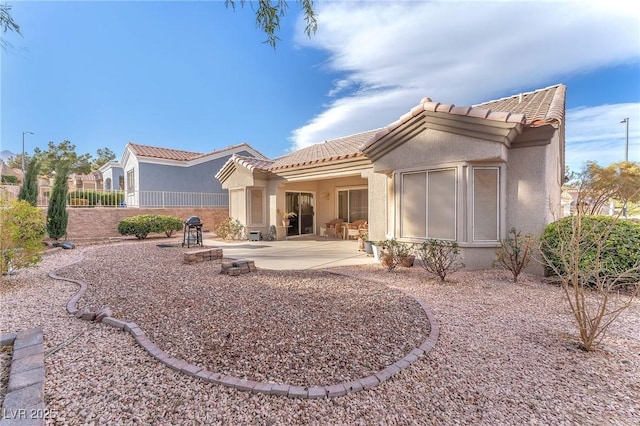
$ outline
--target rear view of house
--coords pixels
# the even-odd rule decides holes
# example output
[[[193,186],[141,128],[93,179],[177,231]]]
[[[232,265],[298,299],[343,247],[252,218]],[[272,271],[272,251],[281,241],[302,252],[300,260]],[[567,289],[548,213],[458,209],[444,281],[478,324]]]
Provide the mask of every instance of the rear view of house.
[[[370,239],[379,240],[389,235],[407,242],[419,242],[431,239],[456,241],[462,248],[466,264],[472,268],[486,268],[493,260],[495,248],[512,226],[525,233],[540,234],[547,224],[560,217],[561,191],[564,174],[564,122],[566,86],[556,85],[531,92],[467,107],[438,103],[426,98],[399,119],[386,127],[317,144],[273,160],[258,160],[234,154],[215,176],[230,193],[230,214],[252,230],[266,231],[271,224],[277,226],[279,238],[286,235],[323,234],[327,222],[337,220],[347,223],[363,219],[368,222]],[[285,227],[281,223],[283,215],[295,212],[296,220]]]

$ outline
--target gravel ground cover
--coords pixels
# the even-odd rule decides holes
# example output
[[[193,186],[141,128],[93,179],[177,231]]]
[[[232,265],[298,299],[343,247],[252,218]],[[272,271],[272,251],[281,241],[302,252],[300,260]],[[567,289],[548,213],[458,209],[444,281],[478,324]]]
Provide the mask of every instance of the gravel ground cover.
[[[47,378],[44,391],[49,413],[46,424],[260,424],[487,424],[523,424],[640,425],[640,302],[636,302],[616,322],[599,350],[588,353],[576,349],[575,328],[560,289],[528,274],[517,284],[512,284],[507,274],[497,271],[459,272],[451,276],[452,282],[442,284],[434,280],[426,280],[424,272],[414,267],[389,274],[380,267],[352,267],[339,270],[358,278],[378,280],[413,293],[429,304],[440,324],[440,338],[432,352],[376,388],[330,400],[300,400],[242,392],[207,383],[168,369],[145,353],[129,335],[106,326],[77,320],[66,313],[65,304],[78,289],[74,284],[51,280],[45,273],[78,259],[78,249],[49,254],[37,268],[21,271],[20,275],[0,280],[0,323],[2,333],[44,325]],[[107,257],[101,261],[105,271],[98,276],[101,281],[113,281],[135,269],[146,270],[150,277],[157,277],[167,267],[158,259],[150,258],[141,263]],[[181,282],[204,281],[215,272],[201,266]],[[145,243],[119,246],[132,260]],[[331,290],[347,279],[338,276],[322,275]],[[296,276],[285,272],[283,282]],[[375,290],[375,283],[364,284]],[[250,282],[250,274],[241,278]],[[390,292],[399,301],[398,293]]]
[[[159,247],[154,244],[139,244],[134,251],[122,250],[122,246],[111,246],[88,251],[83,262],[58,271],[59,276],[82,280],[88,284],[88,290],[80,305],[95,311],[104,306],[111,306],[115,317],[134,322],[158,345],[173,356],[209,370],[247,379],[304,386],[325,385],[354,380],[373,374],[407,355],[428,337],[430,326],[424,311],[412,297],[379,283],[344,277],[338,278],[328,272],[285,272],[263,271],[240,277],[221,275],[219,260],[189,265],[182,264],[182,247]],[[114,277],[111,270],[113,264],[137,265],[145,263],[149,258],[162,267],[152,270],[134,267]]]

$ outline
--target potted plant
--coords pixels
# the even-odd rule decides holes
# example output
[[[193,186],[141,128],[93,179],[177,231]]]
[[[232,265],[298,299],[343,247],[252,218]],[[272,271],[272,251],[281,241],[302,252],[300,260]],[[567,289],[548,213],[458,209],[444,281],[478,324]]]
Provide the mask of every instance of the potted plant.
[[[365,251],[365,244],[368,238],[368,235],[367,230],[360,230],[360,233],[358,237],[358,250],[361,251]]]
[[[297,213],[295,212],[286,212],[284,213],[283,214],[282,226],[287,227],[290,225],[290,219],[296,218],[297,217]]]

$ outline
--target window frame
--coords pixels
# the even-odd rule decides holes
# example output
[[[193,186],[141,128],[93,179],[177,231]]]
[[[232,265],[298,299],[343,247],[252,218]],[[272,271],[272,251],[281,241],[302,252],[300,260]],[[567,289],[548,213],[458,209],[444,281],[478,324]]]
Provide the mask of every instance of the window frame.
[[[266,226],[266,191],[264,187],[251,187],[247,188],[248,198],[248,204],[247,221],[249,224],[249,226]],[[254,210],[253,195],[254,191],[261,193],[261,204],[260,206],[261,222],[254,222],[253,219],[254,219],[253,214]]]
[[[429,232],[429,173],[433,173],[451,171],[454,173],[454,192],[453,196],[454,202],[454,211],[452,221],[453,239],[447,238],[437,238],[444,241],[458,241],[458,215],[460,199],[459,194],[459,180],[460,172],[458,167],[451,166],[449,167],[443,167],[403,171],[399,173],[399,184],[400,190],[399,192],[398,233],[402,239],[410,239],[425,240],[434,239]],[[424,208],[425,212],[424,216],[425,220],[424,227],[424,236],[416,236],[404,235],[404,175],[416,175],[424,174],[425,205]]]
[[[470,241],[473,243],[495,243],[500,241],[501,233],[501,199],[502,189],[501,168],[497,166],[471,166],[470,169],[470,184],[469,182],[471,199],[469,207],[471,227],[470,234]],[[494,170],[496,173],[496,187],[495,185],[496,195],[495,213],[496,215],[496,234],[495,239],[476,239],[476,176],[475,174],[476,170]]]
[[[131,169],[127,170],[127,192],[128,194],[135,193],[135,169]]]
[[[338,218],[340,214],[340,192],[347,191],[347,203],[350,204],[350,191],[365,191],[367,198],[367,205],[366,218],[363,218],[368,221],[369,213],[369,201],[368,186],[364,185],[354,185],[356,186],[335,187],[335,217]],[[348,204],[347,209],[347,215],[350,215],[349,211],[350,209]],[[344,220],[349,223],[351,218],[348,217]]]

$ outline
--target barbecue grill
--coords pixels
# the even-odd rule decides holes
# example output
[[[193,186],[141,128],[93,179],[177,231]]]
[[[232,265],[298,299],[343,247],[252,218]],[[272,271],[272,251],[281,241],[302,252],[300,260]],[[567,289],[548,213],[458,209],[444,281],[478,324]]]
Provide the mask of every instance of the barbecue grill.
[[[182,246],[190,247],[191,244],[196,245],[202,246],[202,223],[199,217],[195,216],[191,216],[184,221],[183,234],[183,241]]]

